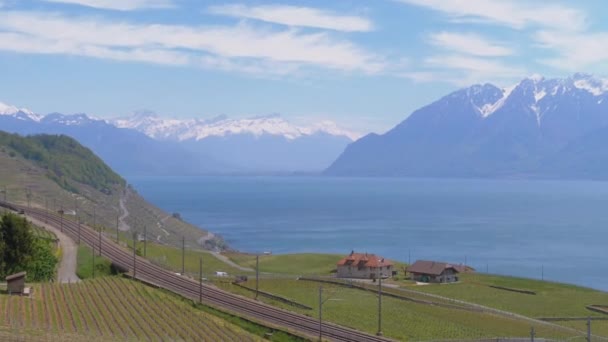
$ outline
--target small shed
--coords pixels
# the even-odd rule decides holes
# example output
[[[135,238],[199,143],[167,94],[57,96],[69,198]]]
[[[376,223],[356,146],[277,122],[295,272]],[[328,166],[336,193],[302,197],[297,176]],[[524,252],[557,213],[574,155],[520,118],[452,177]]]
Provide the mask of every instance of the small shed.
[[[25,281],[26,273],[25,271],[10,275],[5,278],[7,283],[7,291],[11,294],[22,294],[25,287]]]

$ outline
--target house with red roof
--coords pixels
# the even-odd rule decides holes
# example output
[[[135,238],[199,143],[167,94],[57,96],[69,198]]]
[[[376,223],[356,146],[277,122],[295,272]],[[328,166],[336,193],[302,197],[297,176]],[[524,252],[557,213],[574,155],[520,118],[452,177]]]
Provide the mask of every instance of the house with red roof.
[[[378,277],[387,278],[392,276],[394,266],[392,262],[382,257],[366,253],[356,253],[353,250],[349,255],[342,259],[337,264],[337,277],[342,278],[378,279]]]

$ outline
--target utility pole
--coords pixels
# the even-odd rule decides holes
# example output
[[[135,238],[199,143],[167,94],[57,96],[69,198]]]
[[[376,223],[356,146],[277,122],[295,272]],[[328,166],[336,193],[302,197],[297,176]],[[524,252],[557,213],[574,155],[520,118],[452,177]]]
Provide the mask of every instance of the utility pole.
[[[134,230],[133,235],[133,277],[135,280],[136,276],[136,233]]]
[[[199,303],[202,303],[202,284],[203,280],[202,265],[202,255],[199,260]]]
[[[256,294],[255,299],[258,300],[259,290],[259,254],[256,254]]]
[[[381,336],[383,335],[382,330],[382,283],[382,276],[379,272],[378,276],[379,274],[378,281],[379,279],[378,286],[378,327],[377,336]]]
[[[60,210],[60,222],[61,232],[63,232],[63,218],[64,212],[63,205]]]
[[[323,305],[322,298],[322,286],[319,286],[319,341],[321,342],[322,340],[322,303]]]
[[[182,237],[182,266],[181,275],[184,275],[185,273],[185,237]]]
[[[98,230],[99,234],[99,255],[102,256],[102,227],[100,226]]]
[[[7,188],[5,184],[3,192],[4,196],[4,202],[6,205],[7,201]],[[6,206],[4,208],[4,214],[7,214],[8,212],[8,210]]]
[[[541,265],[541,280],[545,281],[544,280],[544,265]]]
[[[535,337],[536,333],[535,332],[535,328],[533,327],[531,327],[530,335],[531,339],[531,342],[534,342],[535,341]]]
[[[144,227],[144,247],[143,256],[146,257],[147,253],[146,254],[147,244],[147,230],[145,224]]]
[[[92,249],[92,277],[94,280],[95,276],[95,249],[93,244]]]

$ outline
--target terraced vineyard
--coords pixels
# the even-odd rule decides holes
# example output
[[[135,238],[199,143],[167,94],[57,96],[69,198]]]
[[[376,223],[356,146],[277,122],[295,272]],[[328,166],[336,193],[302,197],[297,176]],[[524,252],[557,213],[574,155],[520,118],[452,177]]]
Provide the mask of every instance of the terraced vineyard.
[[[231,324],[209,314],[196,310],[180,299],[132,281],[117,277],[104,277],[94,280],[86,281],[76,284],[61,285],[48,283],[35,285],[33,298],[0,295],[0,336],[6,335],[16,337],[27,336],[32,339],[51,340],[59,336],[70,336],[69,340],[145,340],[149,341],[168,340],[193,341],[258,341],[258,338]]]

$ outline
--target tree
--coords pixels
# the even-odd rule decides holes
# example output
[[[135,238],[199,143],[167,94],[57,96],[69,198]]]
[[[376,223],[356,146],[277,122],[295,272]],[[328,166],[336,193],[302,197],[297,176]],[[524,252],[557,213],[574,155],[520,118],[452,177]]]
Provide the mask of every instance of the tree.
[[[28,281],[44,281],[54,279],[55,267],[58,262],[57,258],[54,254],[51,242],[36,238],[33,233],[29,224],[25,218],[12,214],[4,214],[0,220],[0,277],[3,278],[7,275],[26,270]]]
[[[36,239],[34,242],[33,256],[27,266],[27,277],[29,281],[46,281],[54,279],[55,273],[55,267],[58,261],[57,257],[54,254],[51,246],[49,242],[41,239]]]
[[[0,236],[3,243],[3,254],[2,252],[3,267],[0,271],[2,276],[26,270],[28,264],[33,256],[34,248],[34,237],[31,231],[30,226],[26,219],[13,214],[4,214],[0,223]]]

